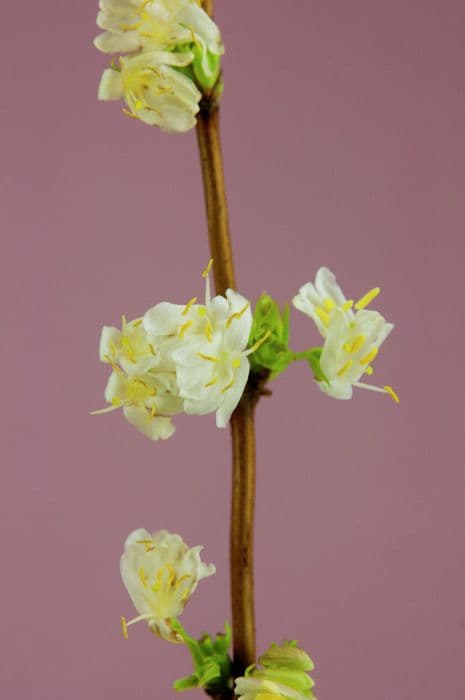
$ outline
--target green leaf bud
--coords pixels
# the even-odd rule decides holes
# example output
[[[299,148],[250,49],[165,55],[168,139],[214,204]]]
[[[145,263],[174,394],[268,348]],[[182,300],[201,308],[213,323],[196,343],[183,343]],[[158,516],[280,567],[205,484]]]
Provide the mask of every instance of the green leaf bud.
[[[282,310],[279,305],[270,295],[263,293],[258,300],[255,306],[251,334],[249,340],[249,347],[257,346],[254,352],[250,355],[251,370],[258,372],[267,369],[271,374],[270,378],[273,379],[286,369],[294,357],[288,346],[289,336],[289,308],[287,304]]]

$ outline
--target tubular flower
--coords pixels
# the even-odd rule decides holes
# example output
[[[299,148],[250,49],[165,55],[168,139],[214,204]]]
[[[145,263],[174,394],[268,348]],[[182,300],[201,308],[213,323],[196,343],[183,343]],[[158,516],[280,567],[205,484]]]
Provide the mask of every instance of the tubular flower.
[[[369,375],[373,374],[372,363],[378,353],[380,347],[393,328],[393,324],[387,322],[379,312],[365,309],[368,305],[380,292],[379,288],[372,289],[356,302],[346,299],[332,272],[323,266],[317,272],[315,284],[310,282],[301,287],[293,302],[295,307],[312,318],[325,341],[319,359],[319,367],[324,378],[317,381],[322,391],[335,398],[348,399],[352,397],[353,386],[389,394],[396,403],[400,401],[391,386],[378,387],[358,381],[365,374]]]
[[[152,440],[168,439],[176,431],[170,417],[183,411],[183,405],[179,393],[174,366],[167,361],[165,349],[159,345],[156,349],[148,339],[142,324],[142,318],[127,322],[123,315],[121,332],[117,328],[105,326],[102,330],[100,345],[100,361],[110,364],[113,370],[105,390],[105,399],[110,405],[106,408],[93,412],[94,414],[105,413],[122,408],[126,419],[141,432]]]
[[[258,660],[264,668],[253,666],[246,671],[245,676],[236,679],[235,694],[242,700],[313,700],[314,696],[312,690],[314,683],[308,674],[314,667],[310,657],[301,649],[297,647],[297,642],[284,642],[281,647],[273,644],[267,652]]]
[[[185,412],[192,414],[205,414],[216,411],[216,423],[218,427],[225,427],[245,388],[250,368],[248,357],[259,345],[246,349],[250,333],[252,321],[250,302],[233,290],[228,289],[225,296],[217,296],[212,299],[210,293],[209,273],[212,260],[203,274],[206,281],[205,304],[199,305],[195,296],[184,306],[164,302],[150,309],[144,316],[143,325],[149,337],[171,343],[171,357],[176,366],[177,381]]]
[[[103,72],[99,88],[98,96],[100,100],[124,100],[129,108],[124,113],[143,122],[169,132],[186,132],[196,124],[195,116],[199,110],[200,92],[191,80],[174,68],[189,65],[192,59],[192,53],[176,53],[153,51],[132,56],[119,58],[119,66],[114,64]]]
[[[224,52],[218,27],[214,22],[195,0],[100,0],[100,10],[97,17],[97,25],[106,31],[96,37],[94,42],[96,47],[103,52],[108,53],[159,50],[171,51],[187,45],[204,45],[211,54],[220,55]]]
[[[164,530],[151,534],[144,529],[137,529],[128,536],[120,564],[121,575],[130,597],[140,615],[129,621],[122,617],[121,622],[123,634],[127,639],[127,628],[134,623],[145,620],[152,632],[165,639],[179,643],[183,639],[172,626],[172,619],[179,616],[196,588],[199,581],[214,574],[216,570],[214,565],[203,563],[200,558],[201,546],[189,548],[179,535],[170,533]]]

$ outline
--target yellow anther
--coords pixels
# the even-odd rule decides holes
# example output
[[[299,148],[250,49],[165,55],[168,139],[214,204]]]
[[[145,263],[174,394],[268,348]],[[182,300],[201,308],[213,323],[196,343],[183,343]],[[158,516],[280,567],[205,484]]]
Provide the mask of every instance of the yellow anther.
[[[329,323],[330,318],[328,313],[322,308],[320,307],[315,307],[315,312],[324,325],[327,326]]]
[[[200,317],[204,317],[206,314],[206,308],[204,306],[200,306],[198,309],[198,314]]]
[[[189,596],[189,590],[190,589],[186,588],[183,593],[182,596],[182,601],[185,602]]]
[[[355,337],[354,341],[343,344],[343,349],[347,352],[351,354],[358,352],[362,347],[366,339],[363,335]]]
[[[121,621],[120,619],[121,624],[121,628],[124,639],[128,639],[127,622],[125,617],[123,616],[121,616]]]
[[[177,580],[175,586],[176,589],[178,589],[185,581],[190,579],[191,577],[190,575],[186,574],[185,574],[178,579]]]
[[[196,302],[197,301],[197,297],[192,297],[187,303],[182,313],[183,316],[187,315],[191,308]]]
[[[236,358],[232,360],[232,367],[236,369],[237,369],[240,367],[241,363],[241,359],[240,358]]]
[[[165,566],[168,572],[168,578],[167,582],[169,586],[172,586],[176,580],[176,572],[173,566],[169,563],[168,562]]]
[[[330,298],[326,298],[323,302],[325,308],[329,313],[335,306],[335,302]]]
[[[246,355],[250,354],[255,351],[265,343],[267,339],[271,336],[271,332],[272,331],[268,330],[261,339],[258,340],[252,347],[247,350]],[[240,358],[239,360],[239,366],[240,364]]]
[[[230,315],[230,316],[227,320],[226,324],[226,328],[229,328],[232,323],[235,319],[240,319],[250,306],[250,302],[247,302],[241,310]]]
[[[341,307],[344,312],[350,310],[352,307],[354,303],[353,300],[347,300]]]
[[[156,355],[156,351],[153,345],[149,343],[148,342],[148,346],[150,353],[154,356]]]
[[[110,364],[113,370],[118,373],[124,375],[124,373],[122,369],[118,366],[110,356],[106,355],[105,354],[104,359],[108,364]]]
[[[399,404],[400,400],[397,394],[393,389],[391,386],[386,385],[382,388],[391,396],[395,403]]]
[[[365,357],[361,358],[359,362],[360,362],[361,365],[369,365],[376,357],[378,353],[378,349],[375,345],[372,349]]]
[[[156,414],[156,407],[154,403],[153,405],[150,412],[150,417],[151,419],[155,418]]]
[[[115,344],[112,340],[110,343],[110,351],[113,358],[114,358],[117,352]]]
[[[141,100],[136,100],[134,104],[134,106],[135,110],[139,110],[143,108],[144,104]]]
[[[205,334],[208,341],[208,342],[212,342],[213,338],[213,328],[210,320],[208,318],[206,323],[205,330]]]
[[[124,108],[123,107],[122,111],[124,115],[130,117],[134,119],[140,120],[140,119],[139,115],[136,114]]]
[[[115,397],[111,399],[111,404],[116,407],[119,407],[121,404],[121,400],[117,397]]]
[[[380,288],[377,287],[370,290],[355,303],[355,309],[360,310],[364,309],[373,299],[377,297],[380,292]]]
[[[234,384],[235,383],[235,379],[233,378],[226,386],[221,389],[222,393],[224,393],[230,389]]]
[[[365,369],[365,373],[370,376],[372,375],[374,370],[373,369],[371,366],[367,366]]]
[[[213,258],[211,258],[208,263],[206,267],[202,273],[202,277],[205,279],[208,275],[210,272],[211,268],[213,264]]]
[[[143,22],[138,22],[131,25],[129,24],[120,24],[120,29],[123,31],[131,31],[135,30],[141,26]]]
[[[179,335],[182,339],[183,338],[185,333],[188,329],[189,327],[193,325],[193,321],[191,320],[189,320],[182,324],[179,330]]]
[[[218,380],[218,377],[214,377],[214,378],[204,385],[204,388],[207,388],[212,386],[216,384]]]
[[[139,578],[139,579],[144,587],[147,587],[148,583],[148,581],[147,576],[143,567],[140,567],[138,572]]]
[[[218,357],[212,355],[208,355],[198,351],[197,356],[204,360],[211,362],[219,362]]]
[[[157,592],[161,589],[162,585],[163,574],[163,570],[161,568],[157,571],[155,583],[152,585],[151,589],[153,592]]]
[[[132,323],[132,326],[135,328],[139,327],[142,324],[143,320],[142,318],[137,318],[139,319],[135,319]]]
[[[353,360],[349,359],[339,370],[337,373],[338,376],[341,377],[345,374],[352,365],[353,364]]]

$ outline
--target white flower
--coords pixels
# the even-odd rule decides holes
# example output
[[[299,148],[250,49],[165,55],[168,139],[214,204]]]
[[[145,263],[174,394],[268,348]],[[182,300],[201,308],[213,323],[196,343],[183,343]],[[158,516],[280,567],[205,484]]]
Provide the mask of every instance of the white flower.
[[[219,29],[215,23],[195,0],[100,0],[100,11],[97,18],[97,25],[105,31],[94,40],[96,48],[106,53],[159,50],[173,50],[179,47],[183,49],[186,45],[199,44],[206,46],[211,53],[221,55],[223,51]]]
[[[102,331],[100,346],[100,361],[110,364],[113,370],[105,390],[105,399],[110,405],[106,408],[93,412],[93,414],[105,413],[121,408],[127,420],[142,433],[153,440],[169,438],[176,430],[170,417],[183,411],[183,402],[179,394],[174,365],[167,360],[166,352],[162,345],[155,347],[148,339],[142,324],[142,318],[127,322],[123,315],[121,332],[117,328],[105,326]]]
[[[313,697],[310,693],[304,694],[286,685],[262,678],[255,678],[251,676],[237,678],[235,682],[235,695],[242,700],[281,700],[285,699],[294,700],[308,700],[309,696]]]
[[[192,81],[174,68],[188,65],[192,59],[191,52],[177,53],[154,51],[127,57],[119,57],[119,68],[115,65],[104,71],[101,79],[98,96],[102,100],[125,100],[129,110],[122,110],[128,115],[169,132],[184,132],[194,127],[196,122],[195,116],[199,110],[199,101],[202,95]]]
[[[121,576],[139,616],[127,622],[125,618],[121,618],[123,633],[127,638],[127,627],[144,619],[152,631],[168,641],[182,641],[171,626],[171,619],[180,616],[199,581],[214,574],[216,570],[214,565],[203,563],[200,558],[201,545],[189,549],[180,536],[163,530],[152,534],[144,529],[137,529],[128,536],[120,564]]]
[[[162,337],[171,343],[171,357],[176,365],[176,373],[180,396],[184,399],[184,411],[191,414],[206,414],[216,411],[216,423],[218,427],[225,427],[245,388],[250,368],[248,355],[257,348],[246,349],[251,330],[252,318],[249,301],[235,291],[228,289],[225,296],[210,297],[209,272],[211,261],[203,274],[206,280],[205,305],[198,305],[196,296],[183,306],[164,302],[150,309],[144,316],[143,324],[148,336],[158,340]]]
[[[320,367],[327,381],[318,381],[319,387],[326,393],[334,398],[347,399],[352,397],[353,386],[364,388],[389,394],[398,403],[398,396],[390,386],[377,387],[359,381],[363,374],[371,375],[373,371],[371,364],[377,355],[381,345],[393,328],[393,324],[389,323],[376,311],[367,310],[366,306],[381,292],[379,288],[372,289],[354,304],[353,300],[346,300],[333,274],[326,268],[322,267],[317,272],[315,284],[310,282],[301,287],[298,294],[293,299],[294,306],[312,318],[325,340],[320,358]]]

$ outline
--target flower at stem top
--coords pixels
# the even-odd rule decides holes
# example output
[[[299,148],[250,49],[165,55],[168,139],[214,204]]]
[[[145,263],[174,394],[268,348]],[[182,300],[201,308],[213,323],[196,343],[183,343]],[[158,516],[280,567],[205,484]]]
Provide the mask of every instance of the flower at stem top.
[[[381,345],[394,327],[392,323],[388,323],[379,312],[366,308],[381,291],[378,287],[370,290],[356,302],[346,299],[333,274],[328,268],[322,267],[317,272],[315,283],[309,282],[301,287],[298,294],[293,298],[293,304],[296,308],[312,318],[324,339],[324,343],[319,360],[317,382],[322,391],[335,398],[348,399],[352,397],[354,386],[388,394],[398,403],[398,396],[390,386],[379,387],[359,381],[364,374],[371,376],[373,372],[372,363],[376,357]]]
[[[180,536],[163,530],[151,534],[146,530],[141,528],[132,532],[126,540],[120,564],[121,575],[130,597],[139,615],[128,622],[125,617],[121,617],[122,633],[127,639],[129,626],[140,621],[146,621],[151,631],[163,638],[173,642],[184,641],[172,621],[181,614],[197,586],[199,581],[214,574],[216,570],[214,565],[202,562],[200,556],[203,547],[199,546],[189,548]]]
[[[111,53],[158,50],[172,51],[190,44],[203,44],[212,54],[221,55],[224,51],[218,27],[196,0],[100,0],[100,10],[97,17],[97,25],[105,31],[95,38],[95,47],[106,53]]]

